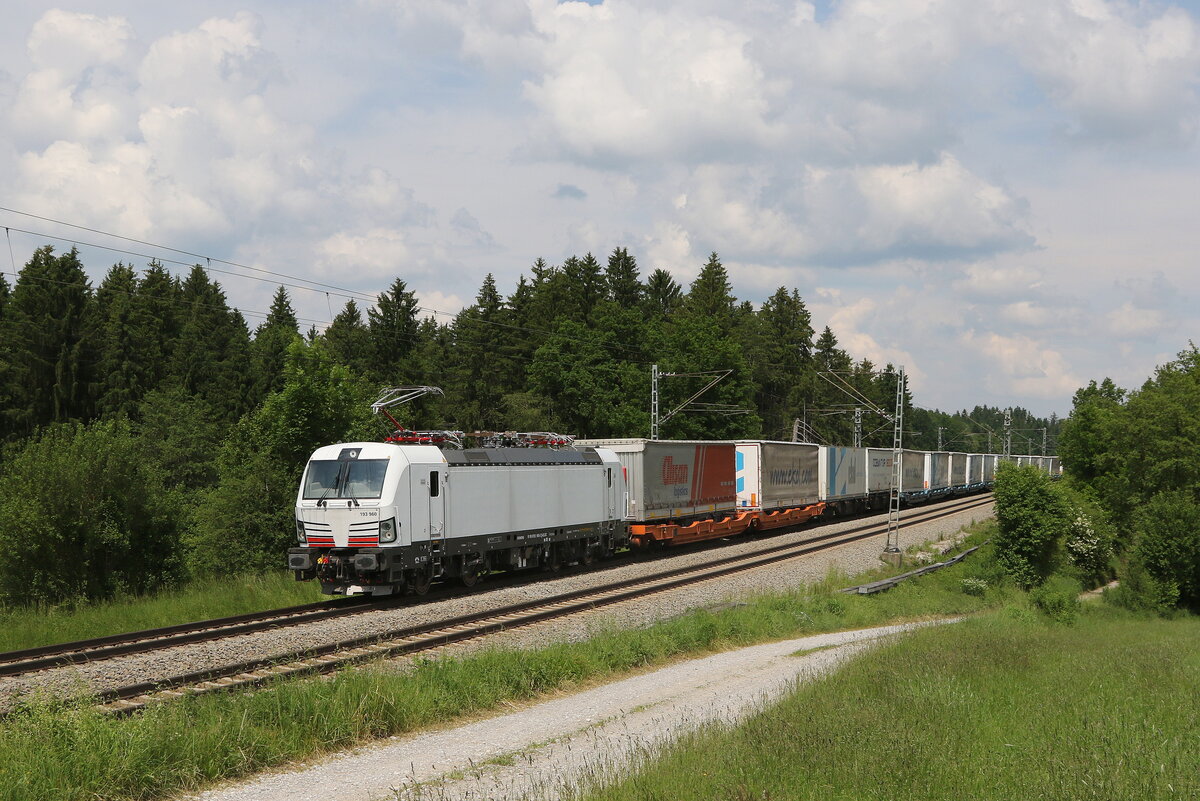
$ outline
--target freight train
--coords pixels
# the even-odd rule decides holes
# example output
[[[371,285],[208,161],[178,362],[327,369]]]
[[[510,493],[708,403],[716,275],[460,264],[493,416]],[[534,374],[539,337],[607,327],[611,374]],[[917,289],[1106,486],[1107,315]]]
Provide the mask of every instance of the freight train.
[[[817,518],[887,508],[896,469],[892,449],[839,447],[775,441],[669,441],[638,439],[577,440],[543,435],[499,437],[500,447],[458,448],[445,439],[401,431],[384,442],[343,443],[319,448],[307,463],[296,500],[296,547],[290,548],[287,561],[297,580],[317,580],[326,594],[365,595],[424,594],[435,581],[457,580],[470,587],[488,572],[587,564],[623,548],[669,546],[799,525]],[[991,486],[1000,455],[902,450],[899,498],[908,505],[981,490]],[[1015,456],[1012,462],[1035,465],[1054,476],[1062,472],[1057,457]],[[528,447],[534,443],[551,443],[553,447]]]

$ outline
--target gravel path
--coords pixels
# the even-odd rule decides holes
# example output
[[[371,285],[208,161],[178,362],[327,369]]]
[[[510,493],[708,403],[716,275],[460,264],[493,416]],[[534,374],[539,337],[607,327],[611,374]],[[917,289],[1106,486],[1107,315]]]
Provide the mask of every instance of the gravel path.
[[[526,584],[486,589],[451,599],[225,639],[0,680],[0,711],[15,699],[41,688],[67,695],[101,691],[132,683],[159,680],[179,672],[183,664],[190,670],[212,669],[243,660],[275,658],[293,651],[298,643],[321,644],[374,634],[540,598],[712,560],[716,553],[737,555],[754,552],[764,546],[808,539],[818,531],[823,535],[862,525],[872,518],[860,518],[768,537],[735,541],[718,547],[687,550],[666,559],[629,562],[612,568]],[[708,607],[765,592],[782,590],[823,579],[833,567],[849,575],[879,566],[881,536],[786,562],[638,601],[628,602],[584,615],[507,632],[487,640],[487,646],[536,647],[556,641],[585,639],[598,628],[641,626],[697,608]],[[965,524],[992,516],[990,504],[900,532],[901,547],[950,538]],[[457,649],[468,650],[478,645],[466,642]]]
[[[740,649],[674,665],[501,716],[445,730],[392,739],[294,771],[269,773],[243,783],[188,797],[202,801],[291,801],[298,798],[327,798],[342,801],[377,801],[381,799],[557,799],[576,787],[621,776],[685,732],[709,722],[732,723],[763,707],[798,683],[826,673],[872,643],[927,622],[820,635]]]

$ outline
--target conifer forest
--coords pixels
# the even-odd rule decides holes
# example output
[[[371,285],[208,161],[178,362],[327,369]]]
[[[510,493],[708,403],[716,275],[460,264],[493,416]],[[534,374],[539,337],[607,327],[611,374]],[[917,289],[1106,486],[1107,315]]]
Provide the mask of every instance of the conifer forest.
[[[625,248],[615,248],[604,263],[590,254],[552,265],[540,259],[509,289],[486,275],[472,304],[452,316],[425,309],[400,277],[370,305],[350,299],[324,330],[299,325],[287,286],[280,286],[253,328],[202,265],[175,274],[161,263],[113,265],[94,288],[77,251],[36,250],[16,276],[0,274],[0,543],[0,604],[63,603],[155,589],[206,575],[279,569],[293,536],[293,499],[305,459],[319,445],[356,439],[377,440],[389,430],[369,407],[383,387],[425,383],[445,390],[399,411],[402,424],[423,429],[551,431],[583,437],[648,436],[652,364],[675,375],[660,381],[660,408],[671,411],[723,370],[729,374],[661,428],[660,437],[676,439],[793,438],[851,445],[857,404],[864,445],[892,445],[892,425],[870,408],[894,409],[897,369],[850,357],[829,326],[817,331],[799,289],[781,287],[759,305],[734,298],[728,273],[714,252],[688,287],[660,268],[645,275]],[[1005,410],[983,406],[951,413],[922,409],[906,394],[905,446],[999,453]],[[1053,453],[1059,421],[1012,409],[1013,452],[1039,453],[1045,431]]]

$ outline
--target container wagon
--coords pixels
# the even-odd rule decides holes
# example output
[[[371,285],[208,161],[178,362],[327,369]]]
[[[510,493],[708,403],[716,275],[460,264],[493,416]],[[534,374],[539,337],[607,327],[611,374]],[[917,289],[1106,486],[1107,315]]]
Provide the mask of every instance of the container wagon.
[[[830,446],[820,446],[819,483],[821,500],[826,504],[826,513],[848,514],[863,511],[868,508],[867,473],[867,449],[861,448]]]
[[[967,471],[966,480],[967,486],[970,491],[975,491],[983,488],[985,483],[984,477],[984,473],[987,455],[983,454],[967,454]]]
[[[817,444],[773,441],[741,440],[736,442],[735,464],[737,503],[738,510],[755,510],[760,512],[753,524],[754,529],[766,530],[804,523],[820,515],[824,509],[820,489],[820,462],[821,448]]]
[[[951,452],[949,456],[949,490],[955,494],[964,494],[967,490],[968,484],[967,475],[968,457],[967,453]]]
[[[631,544],[638,547],[657,545],[676,545],[739,534],[749,529],[755,519],[755,510],[739,510],[737,503],[735,459],[736,449],[734,442],[656,440],[626,438],[575,440],[576,445],[610,450],[620,462],[628,493],[625,508]]]

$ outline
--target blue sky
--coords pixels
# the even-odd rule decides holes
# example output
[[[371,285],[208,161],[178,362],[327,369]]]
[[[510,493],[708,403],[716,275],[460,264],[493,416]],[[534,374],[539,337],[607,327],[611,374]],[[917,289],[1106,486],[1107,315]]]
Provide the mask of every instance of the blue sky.
[[[1106,375],[1133,386],[1196,336],[1200,304],[1200,187],[1196,144],[1200,42],[1197,5],[1093,0],[865,0],[816,4],[696,0],[584,3],[494,0],[447,2],[238,3],[221,0],[204,4],[28,3],[10,9],[0,39],[0,205],[372,294],[402,276],[429,307],[453,313],[470,301],[487,271],[508,291],[534,260],[630,247],[645,273],[662,266],[686,285],[714,249],[729,268],[738,297],[759,302],[780,285],[800,289],[819,325],[830,324],[853,356],[905,364],[920,403],[949,409],[982,402],[1066,413],[1075,387]],[[221,274],[231,301],[252,315],[268,307],[273,284]],[[345,299],[293,289],[300,316],[322,325]],[[100,242],[99,237],[0,211],[0,225]],[[16,262],[47,238],[12,233]],[[97,279],[117,255],[84,250]]]

